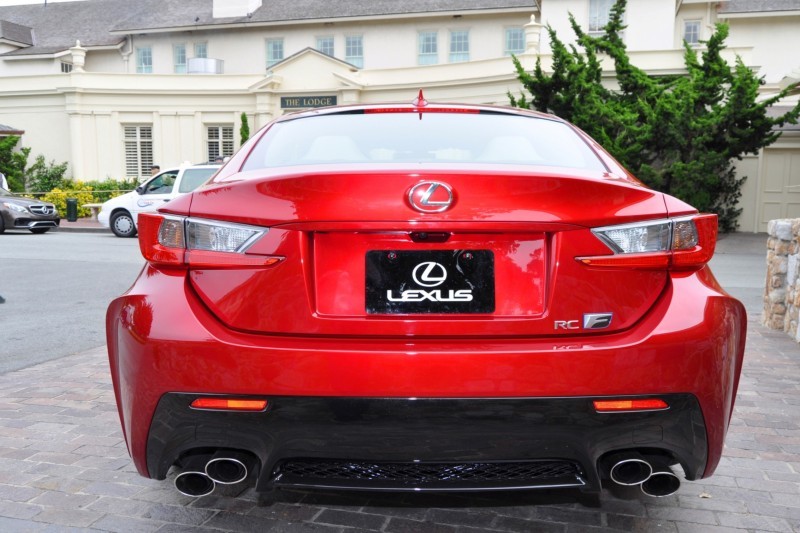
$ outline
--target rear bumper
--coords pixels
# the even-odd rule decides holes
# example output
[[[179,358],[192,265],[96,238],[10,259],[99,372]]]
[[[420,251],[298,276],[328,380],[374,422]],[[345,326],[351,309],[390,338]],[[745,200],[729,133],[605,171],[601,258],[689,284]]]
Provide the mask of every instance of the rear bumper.
[[[669,453],[682,465],[689,479],[711,475],[719,460],[736,392],[744,347],[745,313],[741,304],[721,291],[709,270],[673,275],[668,289],[645,318],[627,332],[568,338],[349,338],[252,335],[229,330],[211,316],[186,283],[185,272],[146,268],[130,292],[111,303],[107,317],[108,348],[113,381],[126,443],[140,474],[161,479],[181,452],[197,447],[229,447],[251,450],[261,461],[260,487],[287,481],[275,471],[287,457],[377,462],[527,461],[545,459],[576,461],[587,489],[598,488],[596,460],[610,450],[649,447]],[[244,395],[269,398],[275,409],[262,414],[199,412],[186,408],[186,399],[198,394]],[[668,411],[634,414],[599,415],[590,409],[592,397],[667,395],[675,402]]]
[[[197,395],[172,393],[162,396],[154,416],[147,444],[147,465],[152,477],[163,479],[175,459],[194,449],[244,449],[257,457],[261,466],[256,489],[263,490],[276,486],[407,491],[454,491],[576,487],[585,490],[600,490],[600,482],[596,466],[602,455],[615,450],[651,449],[679,458],[690,480],[702,475],[706,462],[706,433],[698,401],[691,395],[666,395],[669,410],[633,413],[596,413],[589,398],[523,398],[427,399],[268,397],[269,407],[265,412],[250,413],[195,410],[189,407]]]

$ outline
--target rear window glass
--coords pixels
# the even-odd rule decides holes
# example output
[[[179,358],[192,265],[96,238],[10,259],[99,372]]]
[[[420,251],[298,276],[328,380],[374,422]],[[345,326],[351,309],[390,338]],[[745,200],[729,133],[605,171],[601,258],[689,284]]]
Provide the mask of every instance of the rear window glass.
[[[604,171],[605,167],[592,150],[569,126],[556,121],[531,117],[496,114],[416,113],[326,114],[275,123],[252,151],[242,170],[301,165],[407,163],[441,163],[509,165],[539,165]]]
[[[192,191],[207,181],[211,176],[217,172],[218,168],[205,168],[201,169],[186,169],[179,187],[179,192],[184,193]]]

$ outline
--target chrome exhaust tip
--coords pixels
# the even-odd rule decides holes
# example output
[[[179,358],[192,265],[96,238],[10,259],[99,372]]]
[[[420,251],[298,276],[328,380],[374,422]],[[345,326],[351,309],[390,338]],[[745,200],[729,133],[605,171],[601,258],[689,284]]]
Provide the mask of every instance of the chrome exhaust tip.
[[[255,463],[255,459],[249,454],[243,452],[233,451],[219,451],[205,464],[205,473],[213,482],[225,485],[234,484],[244,481]]]
[[[648,480],[653,473],[653,469],[650,463],[643,457],[639,454],[634,452],[625,452],[627,453],[616,454],[608,458],[607,462],[611,465],[609,475],[612,481],[620,485],[629,486],[639,485]]]
[[[196,471],[185,471],[176,476],[174,483],[176,489],[183,495],[191,497],[201,497],[211,494],[214,490],[215,486],[215,482],[207,476],[204,472]]]
[[[681,484],[680,480],[676,474],[667,466],[661,466],[655,468],[651,476],[646,481],[641,484],[641,490],[645,495],[653,497],[664,497],[669,496],[677,492]]]
[[[207,454],[188,456],[181,461],[180,466],[183,470],[175,477],[174,482],[175,487],[181,494],[191,497],[201,497],[212,493],[215,488],[215,482],[207,476],[204,470],[210,456]]]

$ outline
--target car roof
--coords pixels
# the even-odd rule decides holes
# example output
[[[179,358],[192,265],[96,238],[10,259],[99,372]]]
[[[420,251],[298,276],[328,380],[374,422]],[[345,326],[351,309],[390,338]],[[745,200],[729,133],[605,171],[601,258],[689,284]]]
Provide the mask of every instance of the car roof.
[[[429,111],[444,112],[451,111],[455,113],[464,112],[500,114],[515,116],[525,116],[562,122],[566,122],[557,116],[537,111],[507,106],[457,103],[430,103],[425,101],[422,106],[415,103],[388,103],[344,105],[318,108],[291,113],[279,117],[274,122],[288,121],[306,117],[345,114],[358,114],[362,112],[379,113],[383,110],[389,113],[401,111],[410,112],[418,111],[422,113]]]

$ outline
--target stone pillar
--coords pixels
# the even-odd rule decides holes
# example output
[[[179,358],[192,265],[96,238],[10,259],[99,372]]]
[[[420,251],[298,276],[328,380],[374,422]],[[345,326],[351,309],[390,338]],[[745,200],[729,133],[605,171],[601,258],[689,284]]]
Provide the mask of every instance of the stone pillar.
[[[76,73],[80,73],[85,72],[85,61],[87,50],[80,45],[80,41],[78,39],[75,46],[69,49],[71,56],[73,68],[72,72]]]
[[[768,225],[767,262],[767,273],[765,290],[763,324],[772,329],[781,330],[792,336],[796,341],[800,342],[800,333],[798,329],[798,319],[800,315],[800,219],[781,219],[770,221]]]

